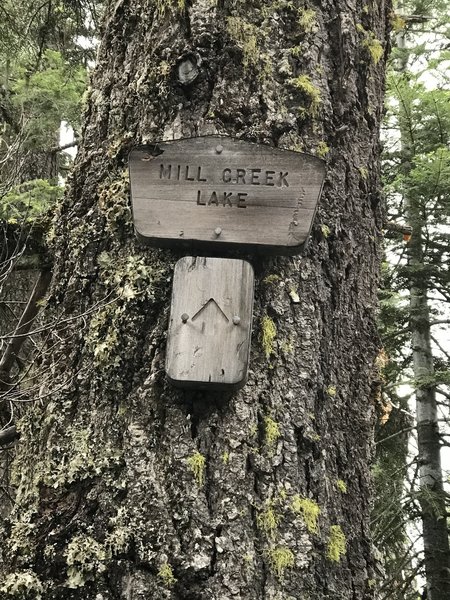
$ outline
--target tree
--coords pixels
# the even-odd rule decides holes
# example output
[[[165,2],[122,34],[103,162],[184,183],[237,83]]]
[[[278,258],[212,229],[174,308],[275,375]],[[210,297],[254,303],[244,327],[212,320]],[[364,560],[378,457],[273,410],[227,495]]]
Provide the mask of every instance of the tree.
[[[403,568],[407,567],[409,553],[417,554],[422,540],[424,551],[423,563],[429,600],[440,599],[450,595],[450,557],[447,522],[448,498],[443,485],[444,478],[440,455],[444,437],[438,421],[448,421],[449,352],[440,343],[435,327],[448,325],[447,310],[444,305],[448,298],[448,192],[450,168],[448,145],[450,130],[449,93],[445,89],[445,74],[440,70],[448,54],[441,49],[447,45],[447,29],[440,3],[434,5],[409,7],[411,18],[399,18],[396,49],[393,55],[393,71],[390,76],[388,111],[389,149],[385,152],[388,200],[390,220],[410,224],[411,233],[402,248],[391,244],[389,248],[397,263],[389,272],[390,284],[390,315],[385,311],[385,340],[392,358],[390,383],[393,387],[397,381],[408,381],[416,399],[415,427],[404,428],[405,419],[396,419],[404,445],[410,430],[416,430],[417,454],[410,469],[411,477],[402,510],[400,502],[395,508],[398,519],[403,522],[420,518],[422,526],[421,540],[415,542],[403,556]],[[394,404],[405,412],[408,406],[406,397],[402,402],[394,399]],[[416,42],[421,34],[424,43],[418,47]],[[434,82],[434,89],[428,89],[430,77]],[[444,401],[440,404],[436,396],[440,394]]]
[[[371,491],[369,466],[372,449],[378,342],[374,324],[381,224],[378,133],[381,114],[388,13],[383,3],[351,9],[343,2],[328,10],[285,2],[255,4],[160,2],[118,0],[107,9],[103,38],[87,101],[80,153],[54,228],[54,278],[46,303],[47,346],[40,364],[39,389],[29,391],[34,401],[18,426],[20,434],[13,471],[16,493],[15,508],[2,529],[0,589],[5,597],[46,598],[241,598],[366,599],[374,597],[376,578],[368,527]],[[218,132],[320,155],[328,161],[328,177],[307,254],[292,258],[250,257],[257,274],[253,352],[248,385],[235,395],[175,390],[165,381],[163,363],[172,266],[179,253],[143,248],[134,238],[130,212],[126,162],[129,149],[138,142]],[[188,61],[193,73],[189,83],[179,83],[179,72]]]

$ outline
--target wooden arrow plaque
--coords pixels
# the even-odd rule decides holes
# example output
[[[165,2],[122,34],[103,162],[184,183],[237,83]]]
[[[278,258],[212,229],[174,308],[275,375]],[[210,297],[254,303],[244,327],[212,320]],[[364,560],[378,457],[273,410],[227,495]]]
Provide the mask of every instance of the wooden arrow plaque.
[[[176,263],[174,275],[166,358],[166,372],[170,381],[179,387],[193,387],[203,389],[237,389],[245,385],[249,358],[253,303],[254,274],[251,265],[246,261],[230,259],[214,258],[184,257]]]
[[[241,249],[245,251],[261,251],[276,254],[292,254],[301,251],[310,232],[325,174],[325,163],[313,156],[219,136],[205,136],[136,147],[130,154],[129,162],[133,215],[137,236],[146,244],[165,247],[181,247],[219,250],[224,249]]]

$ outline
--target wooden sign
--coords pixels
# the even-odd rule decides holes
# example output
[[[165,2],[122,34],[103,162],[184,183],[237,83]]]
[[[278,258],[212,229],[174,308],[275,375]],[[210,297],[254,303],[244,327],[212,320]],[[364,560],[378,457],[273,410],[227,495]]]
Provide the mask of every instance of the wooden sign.
[[[214,258],[184,257],[177,262],[175,266],[166,357],[166,372],[169,380],[178,387],[188,387],[204,389],[238,389],[246,383],[249,356],[252,320],[254,278],[253,269],[249,263],[241,260]]]
[[[159,143],[135,148],[130,154],[129,161],[133,216],[137,236],[146,244],[164,247],[194,247],[208,249],[241,249],[245,251],[261,251],[279,254],[291,254],[300,252],[309,235],[325,175],[325,163],[313,156],[219,136],[207,136]]]

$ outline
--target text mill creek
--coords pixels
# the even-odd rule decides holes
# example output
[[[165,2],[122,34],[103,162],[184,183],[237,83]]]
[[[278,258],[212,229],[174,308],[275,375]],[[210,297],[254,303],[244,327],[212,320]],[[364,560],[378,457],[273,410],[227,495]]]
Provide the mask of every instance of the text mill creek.
[[[203,166],[160,164],[159,180],[192,182],[193,191],[196,195],[196,204],[202,206],[234,206],[240,208],[247,208],[246,202],[250,192],[238,191],[232,187],[245,186],[248,191],[248,186],[265,186],[277,188],[289,187],[288,177],[289,173],[285,171],[264,170],[259,168],[224,168],[219,175],[219,181],[215,180],[210,181]],[[225,186],[230,188],[224,190]]]

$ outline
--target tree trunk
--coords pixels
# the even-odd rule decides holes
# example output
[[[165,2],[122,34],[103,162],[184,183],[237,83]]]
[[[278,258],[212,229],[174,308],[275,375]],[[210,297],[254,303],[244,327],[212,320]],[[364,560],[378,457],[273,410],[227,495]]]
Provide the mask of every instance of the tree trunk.
[[[427,595],[427,600],[441,600],[450,596],[450,562],[449,533],[447,525],[445,496],[441,463],[441,438],[439,428],[433,355],[430,328],[430,313],[427,295],[432,286],[429,276],[429,269],[425,263],[424,250],[425,241],[424,236],[427,225],[425,217],[426,209],[422,199],[406,188],[405,193],[405,218],[412,227],[412,237],[408,244],[408,269],[410,300],[410,320],[413,372],[415,383],[417,437],[420,486],[419,496],[422,512],[421,516]],[[416,153],[412,131],[410,96],[402,99],[400,107],[400,124],[402,173],[408,177],[414,164],[414,158]],[[406,73],[409,54],[406,52],[405,33],[397,35],[397,45],[403,52],[400,68],[401,72]]]
[[[433,356],[430,331],[430,315],[427,296],[430,285],[423,259],[423,232],[427,224],[423,221],[421,207],[409,202],[407,206],[407,217],[413,225],[413,232],[408,251],[409,258],[408,265],[411,269],[410,308],[411,313],[410,320],[414,378],[416,382],[416,409],[418,456],[420,480],[420,496],[427,589],[429,600],[438,600],[450,596],[450,557],[445,497],[440,452],[441,440],[438,422]]]
[[[427,279],[422,272],[423,263],[420,258],[422,251],[422,240],[421,233],[422,227],[414,220],[415,225],[409,251],[409,265],[415,273],[410,291],[410,301],[414,379],[419,383],[415,391],[416,402],[417,435],[420,482],[420,497],[426,579],[429,600],[440,600],[450,596],[450,564],[449,537],[446,515],[446,506],[440,452],[440,437],[434,377],[434,368],[430,332],[430,320],[427,296]],[[409,210],[410,218],[413,217],[414,210]]]
[[[190,4],[119,0],[109,10],[86,109],[83,141],[55,232],[55,270],[46,312],[51,332],[35,402],[19,425],[21,435],[14,467],[17,506],[3,529],[1,544],[2,592],[8,598],[18,589],[29,598],[138,599],[368,599],[374,597],[375,575],[368,525],[371,494],[370,468],[373,432],[372,382],[378,342],[374,327],[381,223],[378,137],[385,66],[368,48],[378,38],[385,44],[389,7],[379,0],[364,11],[361,5],[341,2],[297,10],[291,3],[235,4],[198,0]],[[174,390],[165,380],[163,366],[173,263],[183,254],[142,248],[133,236],[125,158],[134,143],[218,133],[327,156],[327,180],[309,246],[304,256],[291,258],[246,257],[256,269],[255,318],[249,379],[242,391],[230,394]],[[178,83],[178,66],[188,60],[199,72],[188,86]],[[262,323],[276,325],[276,334],[261,344]]]

